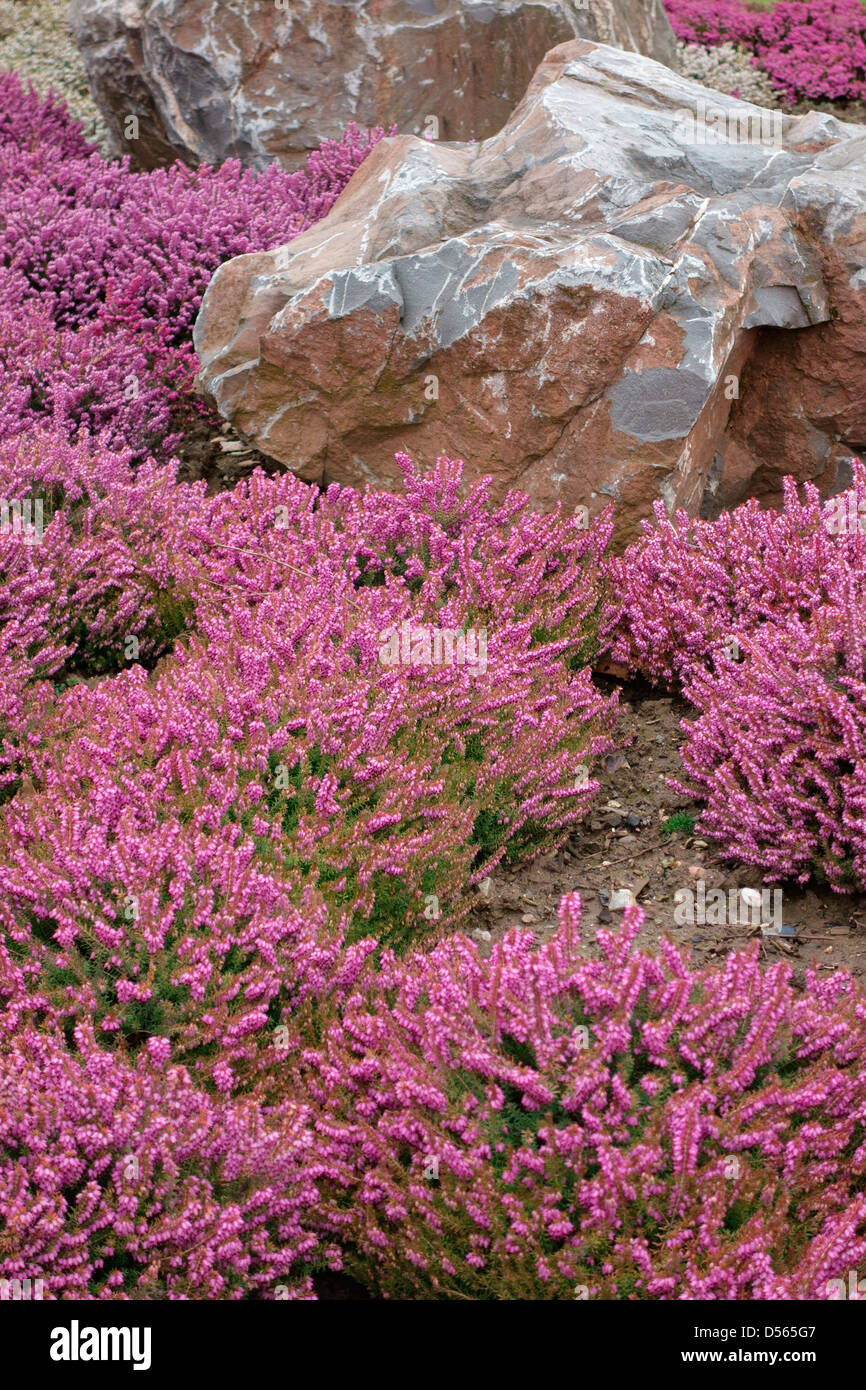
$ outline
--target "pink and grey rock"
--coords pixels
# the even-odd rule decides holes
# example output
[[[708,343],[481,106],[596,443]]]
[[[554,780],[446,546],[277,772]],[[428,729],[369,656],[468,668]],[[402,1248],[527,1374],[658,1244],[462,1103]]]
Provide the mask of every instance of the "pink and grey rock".
[[[817,478],[827,493],[845,483],[845,459],[866,440],[866,130],[814,112],[763,130],[781,143],[731,142],[695,141],[696,124],[716,108],[732,120],[762,117],[757,108],[704,89],[641,55],[574,40],[550,52],[504,130],[478,145],[433,143],[405,135],[378,145],[325,220],[274,252],[241,257],[220,267],[206,294],[195,332],[203,386],[242,435],[308,480],[398,485],[397,449],[429,462],[440,454],[464,458],[472,475],[491,474],[499,491],[518,485],[542,508],[587,506],[591,514],[616,497],[620,539],[627,540],[660,494],[670,507],[730,504],[751,490],[773,498],[786,471]],[[768,400],[780,418],[767,422]]]
[[[147,168],[179,156],[188,161],[218,163],[232,156],[257,169],[276,159],[292,169],[327,137],[339,138],[348,123],[420,133],[436,118],[439,138],[453,140],[483,139],[501,129],[548,48],[577,35],[643,51],[674,65],[677,45],[660,0],[406,0],[134,0],[71,0],[70,19],[94,92],[120,151]],[[137,139],[128,140],[127,117],[138,117]]]

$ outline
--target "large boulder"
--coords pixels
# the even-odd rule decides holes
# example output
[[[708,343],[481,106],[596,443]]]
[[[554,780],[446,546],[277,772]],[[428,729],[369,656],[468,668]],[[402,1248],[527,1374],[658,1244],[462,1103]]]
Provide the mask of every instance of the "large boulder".
[[[218,163],[233,156],[258,169],[275,159],[292,169],[327,137],[338,137],[349,122],[409,132],[434,131],[445,140],[483,139],[501,129],[548,48],[576,35],[636,49],[675,66],[677,45],[660,0],[576,0],[337,0],[71,0],[70,19],[96,97],[119,149],[147,168],[173,158]]]
[[[380,144],[356,173],[327,219],[274,252],[243,256],[220,267],[206,293],[195,333],[203,386],[237,431],[308,480],[398,485],[394,453],[402,448],[428,463],[441,453],[464,458],[472,475],[491,474],[500,493],[513,484],[529,492],[539,507],[601,508],[609,497],[618,499],[619,537],[628,540],[657,497],[691,512],[731,504],[750,492],[776,501],[785,472],[816,478],[828,494],[848,483],[847,460],[866,440],[866,130],[823,114],[784,117],[708,91],[640,55],[575,40],[550,52],[504,131],[478,145],[435,144],[406,135]]]

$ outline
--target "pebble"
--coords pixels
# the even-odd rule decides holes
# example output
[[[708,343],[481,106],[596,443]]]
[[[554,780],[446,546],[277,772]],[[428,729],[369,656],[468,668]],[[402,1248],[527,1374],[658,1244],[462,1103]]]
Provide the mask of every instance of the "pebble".
[[[630,889],[616,889],[611,894],[608,906],[611,911],[619,911],[636,905],[636,899],[633,893]]]

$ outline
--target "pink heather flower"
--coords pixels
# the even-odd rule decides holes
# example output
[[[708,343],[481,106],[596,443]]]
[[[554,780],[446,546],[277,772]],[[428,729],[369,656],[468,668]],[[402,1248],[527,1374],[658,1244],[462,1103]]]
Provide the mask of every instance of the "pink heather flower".
[[[306,1172],[308,1148],[301,1143],[306,1123],[303,1114],[283,1107],[265,1116],[254,1100],[231,1104],[196,1089],[183,1069],[155,1070],[101,1050],[85,1026],[76,1030],[74,1054],[55,1034],[27,1027],[9,1039],[0,1056],[0,1218],[5,1232],[0,1253],[0,1278],[42,1279],[46,1299],[147,1298],[156,1290],[169,1299],[212,1299],[263,1296],[279,1281],[299,1291],[307,1287],[305,1264],[317,1241],[302,1225],[302,1213],[315,1191]]]
[[[644,913],[629,908],[618,932],[600,932],[601,959],[583,957],[578,939],[579,903],[572,894],[562,904],[559,932],[539,948],[515,929],[485,959],[460,935],[399,961],[386,955],[339,1008],[318,1049],[307,1048],[295,1061],[294,1084],[311,1102],[321,1162],[331,1168],[311,1217],[318,1231],[340,1233],[354,1247],[346,1268],[364,1276],[382,1296],[571,1298],[577,1282],[608,1298],[629,1287],[653,1298],[825,1298],[830,1269],[843,1273],[866,1254],[859,1216],[865,1145],[854,1145],[866,1101],[866,998],[843,973],[796,991],[786,966],[761,967],[757,945],[733,954],[718,968],[696,971],[670,942],[659,957],[634,950]],[[520,1120],[541,1079],[557,1105],[538,1120]],[[434,1231],[437,1259],[421,1269],[405,1252],[428,1247]],[[506,1122],[490,1092],[491,1081],[508,1090],[510,1113]],[[468,1123],[461,1096],[466,1087],[482,1098]],[[437,1182],[417,1181],[432,1153],[437,1155]],[[792,1218],[811,1234],[796,1248],[789,1240]],[[405,1151],[401,1166],[392,1161],[396,1142]],[[460,1059],[461,1086],[453,1085],[455,1057]],[[577,1021],[594,1040],[586,1048]]]
[[[802,502],[793,479],[786,480],[784,511],[762,511],[754,501],[710,523],[679,516],[671,523],[658,510],[656,528],[647,525],[643,539],[607,566],[612,588],[620,596],[606,616],[615,658],[657,680],[679,680],[698,717],[683,721],[685,776],[671,780],[675,788],[704,803],[699,830],[719,843],[723,855],[763,868],[767,879],[818,877],[843,892],[866,883],[864,812],[866,805],[866,666],[866,476],[856,460],[853,487],[823,504],[814,486],[806,485]]]

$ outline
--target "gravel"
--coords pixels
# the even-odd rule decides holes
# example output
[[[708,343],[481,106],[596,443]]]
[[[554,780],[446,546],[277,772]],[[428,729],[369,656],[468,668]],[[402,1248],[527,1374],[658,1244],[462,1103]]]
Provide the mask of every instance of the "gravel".
[[[700,82],[706,86],[729,95],[736,95],[741,99],[764,108],[782,109],[785,105],[766,74],[752,66],[751,56],[730,43],[707,49],[695,44],[678,44],[681,75]]]
[[[82,122],[87,137],[108,157],[112,153],[106,128],[91,95],[84,65],[72,38],[67,19],[68,6],[60,0],[0,0],[0,69],[16,69],[23,78],[30,79],[37,90],[44,95],[51,89],[63,98],[73,116]]]

